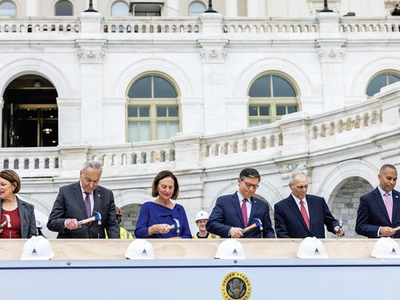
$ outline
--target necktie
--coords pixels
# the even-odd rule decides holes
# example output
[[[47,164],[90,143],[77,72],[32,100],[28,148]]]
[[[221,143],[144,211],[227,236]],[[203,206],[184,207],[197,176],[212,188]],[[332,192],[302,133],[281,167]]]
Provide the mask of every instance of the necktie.
[[[245,197],[243,200],[241,210],[242,208],[242,214],[244,222],[244,227],[247,227],[247,208],[246,204],[247,200]]]
[[[309,231],[310,229],[310,223],[308,215],[304,204],[303,200],[300,200],[300,208],[302,216],[305,222],[308,229]]]
[[[92,213],[91,214],[91,209],[90,196],[89,196],[90,194],[85,192],[86,195],[85,200],[85,205],[88,218],[89,217],[91,217]]]
[[[383,195],[385,196],[384,201],[389,217],[391,223],[392,221],[392,204],[390,200],[389,193],[387,192]]]

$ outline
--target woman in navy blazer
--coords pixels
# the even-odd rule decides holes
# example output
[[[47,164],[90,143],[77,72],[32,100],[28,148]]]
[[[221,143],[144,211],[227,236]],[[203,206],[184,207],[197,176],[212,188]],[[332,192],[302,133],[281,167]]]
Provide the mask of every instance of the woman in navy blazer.
[[[21,183],[20,178],[16,172],[12,170],[4,170],[0,172],[0,228],[0,238],[29,238],[36,235],[36,222],[34,212],[34,206],[18,198],[16,194],[20,191]]]

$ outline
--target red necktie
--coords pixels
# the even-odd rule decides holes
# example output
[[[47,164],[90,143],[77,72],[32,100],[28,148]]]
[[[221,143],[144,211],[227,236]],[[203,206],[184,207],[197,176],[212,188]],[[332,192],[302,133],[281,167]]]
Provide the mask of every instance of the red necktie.
[[[302,216],[305,222],[308,229],[309,231],[310,229],[310,223],[308,215],[304,204],[303,200],[300,200],[300,208]]]
[[[244,222],[244,227],[247,227],[247,208],[246,204],[247,200],[245,197],[243,200],[241,210],[242,208],[242,214]]]
[[[385,197],[384,201],[389,217],[389,218],[392,223],[392,204],[389,197],[389,193],[387,191],[384,195]]]

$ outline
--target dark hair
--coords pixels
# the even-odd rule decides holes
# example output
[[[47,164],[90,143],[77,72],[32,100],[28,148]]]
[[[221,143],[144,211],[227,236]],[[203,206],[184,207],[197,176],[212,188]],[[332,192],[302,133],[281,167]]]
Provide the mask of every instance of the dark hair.
[[[251,178],[255,178],[259,179],[260,182],[261,178],[261,177],[259,173],[256,169],[252,168],[246,168],[241,171],[239,176],[241,180],[244,180],[245,177]]]
[[[16,185],[13,191],[14,194],[18,193],[20,189],[21,185],[20,177],[18,175],[15,171],[7,169],[0,172],[0,178],[2,178],[10,182],[12,185],[16,184]]]
[[[397,171],[397,169],[395,168],[396,167],[390,164],[384,164],[380,169],[380,173],[384,171],[388,168],[393,169]]]
[[[159,172],[154,179],[152,185],[152,195],[153,197],[157,197],[159,195],[157,189],[157,187],[160,181],[165,178],[171,177],[174,181],[174,192],[172,195],[171,199],[175,200],[176,199],[178,198],[179,190],[179,186],[178,181],[175,175],[171,172],[167,170],[166,170]]]

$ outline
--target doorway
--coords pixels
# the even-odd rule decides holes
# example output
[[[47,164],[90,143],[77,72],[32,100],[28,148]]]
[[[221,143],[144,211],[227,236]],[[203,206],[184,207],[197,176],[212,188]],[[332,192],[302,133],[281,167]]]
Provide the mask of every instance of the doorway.
[[[4,99],[3,118],[3,147],[53,147],[58,145],[58,110],[56,100],[57,96],[57,92],[51,82],[41,76],[33,75],[26,75],[18,78],[11,82],[5,91],[3,98]]]

